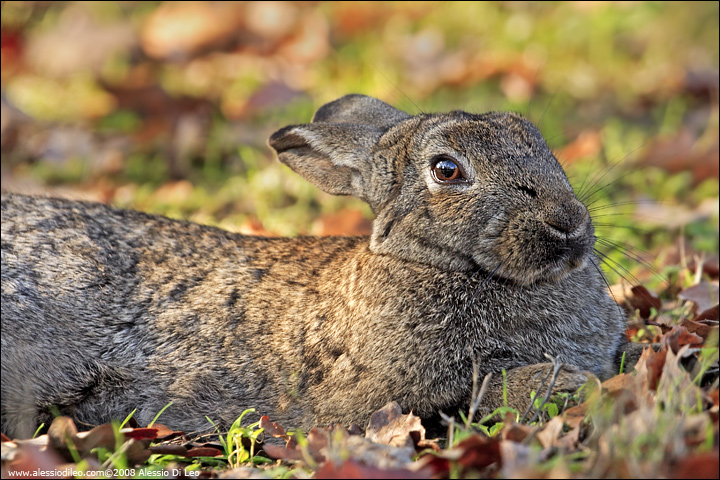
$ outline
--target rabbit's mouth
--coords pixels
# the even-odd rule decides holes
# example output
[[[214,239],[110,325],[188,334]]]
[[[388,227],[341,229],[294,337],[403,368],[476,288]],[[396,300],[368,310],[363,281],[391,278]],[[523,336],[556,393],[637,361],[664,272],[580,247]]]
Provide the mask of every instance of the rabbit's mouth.
[[[492,242],[481,242],[480,250],[473,257],[477,264],[490,271],[496,276],[510,280],[520,285],[558,282],[576,270],[584,268],[587,264],[594,246],[594,230],[588,217],[569,228],[547,220],[525,219],[517,219],[506,224],[499,235]]]

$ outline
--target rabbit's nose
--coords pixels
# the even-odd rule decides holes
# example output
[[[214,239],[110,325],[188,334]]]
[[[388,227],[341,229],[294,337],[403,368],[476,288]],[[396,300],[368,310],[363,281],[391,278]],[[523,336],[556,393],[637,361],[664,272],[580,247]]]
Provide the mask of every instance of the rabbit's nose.
[[[589,221],[589,215],[584,205],[574,198],[572,201],[559,203],[550,210],[545,217],[544,221],[551,233],[560,237],[569,239],[580,237],[586,233]]]

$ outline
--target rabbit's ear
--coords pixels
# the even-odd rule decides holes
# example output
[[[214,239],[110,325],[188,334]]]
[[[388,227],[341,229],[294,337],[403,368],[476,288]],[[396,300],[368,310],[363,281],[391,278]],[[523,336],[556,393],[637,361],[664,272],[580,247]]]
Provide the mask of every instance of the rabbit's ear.
[[[376,99],[359,95],[350,95],[325,105],[318,110],[312,124],[285,127],[274,133],[269,140],[269,144],[277,153],[279,160],[324,191],[336,195],[353,195],[367,202],[374,209],[383,203],[393,183],[392,167],[383,157],[373,155],[374,148],[381,136],[393,125],[410,116]]]
[[[375,194],[370,187],[369,182],[373,176],[371,172],[381,166],[372,164],[372,149],[384,131],[363,125],[319,123],[286,127],[274,133],[269,140],[269,145],[276,150],[279,160],[325,192],[336,195],[352,195],[364,200],[373,206]]]
[[[359,94],[350,94],[322,106],[315,114],[313,118],[313,123],[319,122],[330,123],[346,123],[366,125],[385,130],[405,119],[410,118],[408,114],[395,108],[380,100]]]

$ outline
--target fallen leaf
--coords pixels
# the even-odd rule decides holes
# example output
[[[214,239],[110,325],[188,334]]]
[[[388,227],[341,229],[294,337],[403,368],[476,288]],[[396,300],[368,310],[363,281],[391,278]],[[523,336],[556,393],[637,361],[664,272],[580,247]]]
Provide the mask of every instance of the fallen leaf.
[[[212,457],[221,456],[224,454],[221,450],[210,447],[198,447],[190,449],[186,452],[185,456],[190,457]]]
[[[701,145],[697,134],[685,126],[680,131],[670,138],[658,138],[646,149],[641,162],[645,165],[660,167],[671,173],[691,171],[696,185],[709,178],[718,178],[719,174],[718,153],[718,147],[717,142],[711,144]]]
[[[667,348],[665,347],[656,352],[652,349],[644,349],[638,361],[635,366],[635,370],[640,381],[641,392],[645,392],[649,390],[655,390],[664,366],[667,353]]]
[[[712,279],[717,280],[720,275],[720,258],[714,255],[707,258],[702,259],[702,273],[706,275]],[[695,258],[688,264],[688,269],[692,272],[696,272],[698,264],[698,260],[699,259]]]
[[[283,439],[286,443],[286,447],[292,448],[296,445],[296,441],[294,437],[287,434],[282,426],[281,426],[276,422],[271,422],[268,416],[262,416],[260,420],[259,427],[264,429],[264,433],[273,437]]]
[[[365,437],[370,440],[377,443],[399,447],[415,448],[416,443],[425,439],[425,430],[421,423],[420,418],[412,414],[403,415],[400,405],[396,402],[390,402],[381,409],[373,413],[370,418]],[[417,441],[414,441],[412,433],[417,432]]]
[[[603,391],[609,392],[613,392],[618,391],[623,389],[627,389],[631,388],[634,383],[634,378],[632,374],[626,373],[622,373],[624,374],[619,374],[612,377],[602,383]]]
[[[691,301],[697,305],[697,312],[703,312],[709,310],[718,305],[720,291],[717,281],[710,282],[706,281],[701,281],[701,282],[683,290],[678,295],[677,297]]]
[[[671,331],[665,334],[661,340],[662,345],[672,350],[676,355],[684,345],[688,345],[691,347],[701,347],[704,342],[703,338],[696,334],[688,331],[688,329],[682,326],[675,326]]]
[[[564,421],[570,428],[574,428],[581,424],[584,420],[588,412],[589,406],[589,402],[583,402],[582,404],[569,408],[563,412],[562,416]]]
[[[561,416],[556,416],[543,426],[543,427],[536,435],[544,449],[558,446],[558,441],[563,431],[564,422]]]
[[[161,4],[145,21],[141,34],[142,49],[151,57],[162,59],[186,59],[198,53],[202,50],[227,45],[242,29],[242,4],[219,4],[191,1],[175,3],[173,2]]]
[[[718,310],[717,306],[711,309],[701,313],[692,320],[686,319],[682,321],[681,326],[685,327],[690,332],[698,335],[704,339],[708,339],[714,333],[717,337],[718,327],[718,322],[717,320]]]
[[[121,431],[124,435],[126,439],[131,439],[141,440],[146,439],[153,440],[157,439],[159,430],[156,428],[134,428],[130,429],[122,429]]]
[[[627,284],[623,283],[614,285],[610,287],[611,294],[617,303],[630,313],[637,311],[642,318],[646,319],[650,318],[653,309],[659,311],[662,306],[662,301],[645,287],[641,285],[633,286]]]
[[[24,478],[33,473],[33,478],[58,478],[54,472],[64,470],[61,468],[65,460],[54,450],[31,444],[16,445],[13,452],[6,451],[13,443],[7,444],[3,443],[2,478]],[[44,475],[38,473],[46,472]]]
[[[111,424],[104,424],[98,426],[87,432],[78,433],[75,440],[77,449],[78,449],[82,456],[89,454],[94,448],[103,448],[109,450],[114,450],[116,446],[117,442],[115,435],[115,430]]]
[[[327,462],[318,469],[314,478],[321,479],[420,479],[429,477],[429,470],[412,471],[405,469],[383,469],[372,466],[367,466],[351,460],[349,460],[337,465],[333,462]]]
[[[278,460],[293,461],[297,461],[302,459],[302,455],[301,451],[296,449],[296,445],[291,448],[285,447],[277,445],[269,444],[265,444],[261,447],[265,452],[269,458]]]
[[[693,320],[694,322],[707,321],[712,321],[716,323],[720,320],[720,305],[716,305],[709,309],[703,311],[698,314]]]
[[[570,143],[558,151],[557,158],[564,162],[571,163],[582,158],[595,157],[601,151],[602,145],[602,134],[598,131],[587,130],[582,132]]]
[[[154,423],[152,428],[157,429],[157,437],[154,439],[157,441],[165,441],[179,437],[185,436],[185,432],[173,430],[166,426],[158,423]]]
[[[684,479],[717,479],[719,475],[719,469],[720,455],[718,449],[711,452],[688,456],[679,460],[669,473],[669,478]]]
[[[272,232],[268,231],[264,228],[262,224],[255,216],[249,215],[241,225],[236,229],[237,233],[240,233],[244,235],[259,236],[270,237],[277,236]]]
[[[77,428],[71,418],[64,416],[59,416],[54,419],[49,428],[47,436],[49,441],[49,446],[62,455],[68,460],[74,459],[70,452],[69,448],[73,448],[78,450],[82,450],[82,441],[77,437],[78,432]]]
[[[477,470],[495,464],[499,467],[502,467],[502,460],[500,452],[500,441],[495,438],[491,438],[487,439],[478,435],[474,435],[459,443],[455,448],[463,453],[457,462],[467,470]]]

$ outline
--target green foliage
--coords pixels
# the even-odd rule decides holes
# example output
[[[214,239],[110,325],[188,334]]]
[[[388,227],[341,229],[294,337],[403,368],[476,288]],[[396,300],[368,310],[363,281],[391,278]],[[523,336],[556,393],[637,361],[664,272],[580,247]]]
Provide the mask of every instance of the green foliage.
[[[245,410],[233,423],[224,438],[220,434],[219,439],[223,447],[227,461],[231,467],[236,467],[247,462],[255,464],[264,463],[272,463],[272,461],[264,457],[255,454],[255,447],[259,436],[264,432],[264,428],[258,428],[260,421],[244,426],[242,424],[243,419],[247,414],[256,412],[254,408],[250,408]],[[248,439],[250,444],[249,450],[244,444],[243,439]],[[215,425],[208,417],[208,421],[215,426]]]

